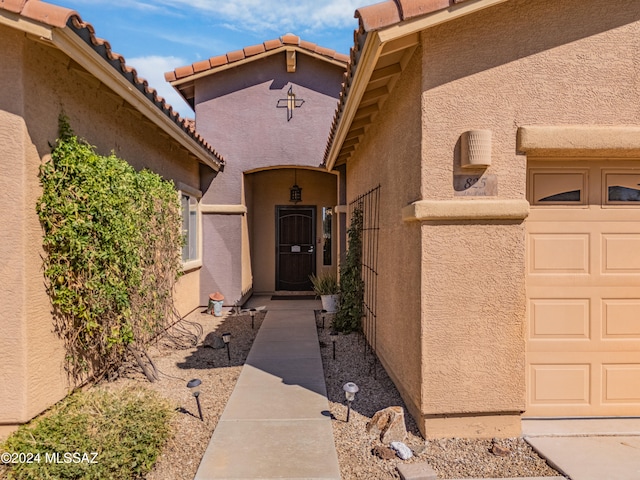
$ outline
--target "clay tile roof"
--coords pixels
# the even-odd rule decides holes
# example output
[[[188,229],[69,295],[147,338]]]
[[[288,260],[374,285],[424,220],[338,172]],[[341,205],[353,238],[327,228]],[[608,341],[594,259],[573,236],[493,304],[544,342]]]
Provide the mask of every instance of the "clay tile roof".
[[[302,40],[296,35],[288,33],[277,39],[268,40],[260,44],[246,47],[241,50],[226,53],[226,54],[210,58],[209,61],[211,70],[215,69],[222,66],[243,60],[250,57],[258,56],[264,53],[286,46],[295,46],[299,48],[345,64],[349,63],[350,57],[347,55],[338,53],[333,50],[320,47],[314,43]],[[195,73],[199,73],[206,70],[201,70],[205,66],[204,62],[198,62],[191,65],[176,68],[173,72],[169,72],[165,73],[165,79],[170,82],[188,77]]]
[[[355,17],[359,19],[361,29],[365,32],[382,28],[416,17],[438,11],[468,0],[387,0],[383,2],[359,8],[355,11]]]
[[[357,69],[361,53],[361,46],[365,44],[364,39],[368,32],[386,28],[410,19],[444,10],[455,4],[463,3],[470,0],[385,0],[385,1],[356,9],[354,16],[359,20],[359,28],[354,33],[354,45],[351,49],[349,62],[345,74],[338,104],[333,120],[325,152],[324,162],[327,162],[348,97],[353,78]]]
[[[243,48],[245,56],[247,57],[263,53],[266,51],[266,47],[262,44],[258,45],[256,45]]]
[[[243,50],[238,50],[231,52],[227,53],[227,55],[228,63],[232,63],[236,61],[242,60],[246,57]]]
[[[76,11],[44,2],[40,0],[0,0],[0,8],[52,27],[61,29],[68,28],[78,36],[109,64],[124,77],[151,102],[184,131],[220,165],[224,165],[225,161],[201,135],[195,131],[192,123],[182,117],[159,95],[155,89],[151,88],[146,80],[138,76],[135,68],[127,65],[123,56],[114,52],[108,42],[95,36],[95,29],[91,24],[84,22]],[[193,74],[193,66],[188,67]]]
[[[290,33],[288,33],[283,36],[282,37],[282,42],[285,44],[290,44],[299,45],[300,41],[299,37]]]
[[[208,59],[203,61],[197,62],[193,64],[193,69],[195,73],[209,69],[211,66],[209,61]]]

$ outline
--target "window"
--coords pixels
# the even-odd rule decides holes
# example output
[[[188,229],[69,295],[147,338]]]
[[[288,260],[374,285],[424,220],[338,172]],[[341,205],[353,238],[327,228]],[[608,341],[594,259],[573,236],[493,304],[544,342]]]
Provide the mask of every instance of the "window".
[[[323,266],[332,265],[332,227],[333,209],[330,207],[323,207],[322,212],[322,221],[323,243]]]
[[[201,257],[200,254],[200,237],[199,206],[200,192],[184,185],[180,185],[181,214],[182,216],[182,230],[184,241],[182,248],[182,259],[184,268],[190,268],[200,266]]]
[[[587,171],[556,171],[531,169],[529,190],[532,204],[537,205],[585,205],[587,200],[587,187],[588,178]]]
[[[628,172],[604,172],[605,180],[604,185],[606,189],[605,202],[606,205],[631,205],[640,202],[640,174]]]

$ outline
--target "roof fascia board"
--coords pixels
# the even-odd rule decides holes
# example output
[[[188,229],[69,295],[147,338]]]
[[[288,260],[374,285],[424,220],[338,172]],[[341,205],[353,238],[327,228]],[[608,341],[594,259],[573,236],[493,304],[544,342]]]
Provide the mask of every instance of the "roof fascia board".
[[[52,33],[52,42],[62,51],[95,76],[107,86],[128,102],[137,110],[185,148],[201,162],[218,172],[221,167],[218,163],[212,160],[196,141],[191,138],[172,120],[153,104],[124,77],[110,65],[106,63],[104,59],[90,47],[79,36],[65,28],[66,29],[55,29]]]
[[[4,25],[24,32],[49,41],[52,39],[52,28],[44,26],[40,23],[33,21],[18,14],[2,9],[0,12],[0,25]]]
[[[510,0],[468,0],[462,3],[458,3],[453,5],[447,9],[438,11],[431,14],[395,24],[379,31],[381,42],[384,43],[433,27],[496,5],[506,2]]]
[[[383,45],[377,32],[372,31],[368,33],[363,47],[361,57],[348,93],[350,101],[346,102],[341,118],[339,122],[339,127],[337,131],[329,153],[326,169],[330,171],[334,168],[337,157],[340,152],[342,144],[345,140],[361,101],[382,51]]]
[[[266,51],[243,59],[205,70],[183,78],[177,79],[169,83],[176,88],[207,76],[244,65],[260,59],[283,52],[290,51],[295,51],[309,56],[332,64],[339,67],[344,68],[346,63],[316,53],[294,45],[283,45],[272,50]]]
[[[362,56],[357,65],[355,74],[342,117],[339,122],[338,129],[331,147],[326,165],[327,170],[332,170],[340,153],[342,144],[350,127],[353,117],[359,106],[364,92],[385,44],[413,34],[418,34],[424,30],[508,1],[510,0],[468,0],[462,3],[455,4],[447,9],[438,11],[412,20],[404,21],[382,29],[369,31],[362,51]],[[372,53],[371,48],[376,48]],[[407,45],[408,49],[413,45]],[[371,39],[375,37],[375,42]]]

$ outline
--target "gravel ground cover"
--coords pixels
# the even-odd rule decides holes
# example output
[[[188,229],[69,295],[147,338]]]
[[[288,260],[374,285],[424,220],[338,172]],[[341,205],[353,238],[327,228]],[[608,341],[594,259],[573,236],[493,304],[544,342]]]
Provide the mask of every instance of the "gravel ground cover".
[[[551,476],[559,476],[522,438],[498,439],[473,439],[451,438],[427,441],[423,439],[413,419],[407,412],[403,401],[393,383],[378,362],[374,363],[374,356],[366,350],[362,334],[339,335],[336,339],[336,360],[333,359],[333,348],[329,327],[318,331],[324,367],[331,413],[333,417],[334,436],[343,480],[358,479],[393,479],[400,478],[396,468],[399,463],[427,462],[437,473],[439,479],[466,478],[489,478]],[[408,435],[404,443],[419,454],[406,461],[396,458],[384,461],[371,453],[374,448],[382,445],[376,435],[367,433],[366,425],[376,412],[390,406],[402,406],[405,410],[405,419]],[[353,403],[349,423],[345,422],[347,410],[343,385],[348,382],[355,382],[360,388]]]
[[[438,472],[438,478],[546,476],[558,475],[521,438],[495,440],[508,453],[503,456],[492,453],[494,446],[493,440],[449,439],[426,441],[421,437],[413,419],[407,413],[405,417],[408,433],[405,443],[417,451],[424,450],[420,455],[406,461],[398,459],[383,460],[372,454],[373,448],[381,443],[366,431],[366,425],[376,411],[391,406],[404,406],[399,393],[378,362],[373,368],[373,355],[365,351],[363,338],[360,334],[338,335],[336,343],[336,360],[332,359],[332,343],[328,319],[326,328],[318,330],[336,445],[343,480],[360,479],[379,480],[400,478],[396,468],[399,463],[427,462]],[[255,319],[255,329],[251,329],[251,319],[248,313],[218,317],[202,314],[199,309],[188,317],[189,322],[170,332],[173,341],[160,340],[149,352],[160,373],[161,380],[152,384],[135,368],[124,369],[117,380],[104,384],[110,388],[121,388],[132,385],[157,391],[176,404],[176,413],[172,421],[174,433],[148,478],[152,480],[192,480],[202,456],[239,376],[243,365],[266,312],[258,312]],[[352,406],[349,424],[345,422],[347,410],[342,386],[351,380],[361,387]],[[201,379],[201,402],[204,421],[200,421],[195,400],[185,385],[192,377]],[[211,349],[214,336],[220,337],[225,332],[231,333],[230,362],[225,348]],[[198,346],[187,346],[198,335]],[[183,347],[176,349],[176,342]]]

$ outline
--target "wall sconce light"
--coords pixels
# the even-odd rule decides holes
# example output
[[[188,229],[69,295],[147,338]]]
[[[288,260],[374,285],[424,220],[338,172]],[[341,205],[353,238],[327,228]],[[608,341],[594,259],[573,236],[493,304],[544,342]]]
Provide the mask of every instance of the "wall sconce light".
[[[355,398],[355,394],[359,391],[359,387],[353,382],[347,382],[343,387],[344,392],[345,390],[345,395],[348,405],[347,420],[345,421],[349,422],[350,414],[350,409],[351,403]]]
[[[485,168],[491,165],[492,149],[492,134],[491,130],[470,130],[462,134],[461,139],[461,166],[464,168]]]
[[[196,400],[198,410],[199,414],[200,420],[203,421],[203,417],[200,403],[199,399],[201,380],[199,379],[191,379],[187,384],[187,388],[189,388]]]
[[[294,184],[290,189],[290,201],[294,203],[299,203],[302,199],[302,188],[297,185],[297,170],[294,170]]]
[[[226,346],[228,355],[228,359],[230,363],[231,358],[230,357],[230,346],[229,344],[231,336],[231,333],[223,333],[222,336],[223,341]]]

